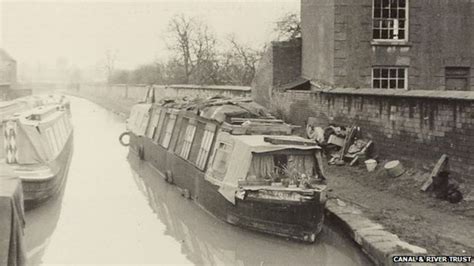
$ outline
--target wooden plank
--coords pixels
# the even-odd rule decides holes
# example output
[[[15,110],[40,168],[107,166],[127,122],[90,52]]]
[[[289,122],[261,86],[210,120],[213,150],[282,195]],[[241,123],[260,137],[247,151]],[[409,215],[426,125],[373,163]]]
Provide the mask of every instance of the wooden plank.
[[[349,132],[346,136],[345,140],[344,141],[344,145],[342,146],[340,155],[339,159],[342,160],[343,160],[344,156],[346,153],[353,138],[357,127],[355,125],[351,127]]]
[[[448,161],[448,158],[446,154],[443,154],[436,164],[427,180],[424,183],[421,188],[421,191],[426,191],[429,189],[433,182],[433,177],[437,176],[445,167]]]
[[[275,145],[292,145],[309,146],[313,146],[317,145],[315,142],[303,140],[299,140],[285,139],[270,137],[264,137],[264,141]]]
[[[350,162],[350,166],[352,166],[358,161],[359,157],[360,156],[355,156],[353,160]]]
[[[284,122],[283,120],[277,119],[267,119],[249,118],[237,118],[233,117],[235,118],[231,118],[231,122],[234,123],[242,123],[248,121],[253,122],[268,123],[272,123],[283,124]]]

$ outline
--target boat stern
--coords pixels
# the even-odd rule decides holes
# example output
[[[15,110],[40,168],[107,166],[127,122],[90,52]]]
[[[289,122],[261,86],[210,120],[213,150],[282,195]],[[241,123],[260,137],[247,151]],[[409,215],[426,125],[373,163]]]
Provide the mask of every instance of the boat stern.
[[[265,188],[263,187],[259,188],[252,187],[248,188],[241,188],[238,193],[239,194],[236,204],[236,212],[229,213],[227,216],[227,222],[253,230],[310,243],[316,242],[317,235],[321,232],[324,220],[324,214],[326,199],[326,194],[325,189],[310,189],[306,190],[276,189],[271,187]]]

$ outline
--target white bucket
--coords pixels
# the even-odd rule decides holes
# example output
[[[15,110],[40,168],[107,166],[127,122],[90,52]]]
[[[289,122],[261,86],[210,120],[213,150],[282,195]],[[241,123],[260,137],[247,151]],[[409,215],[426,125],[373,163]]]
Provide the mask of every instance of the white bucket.
[[[374,171],[377,165],[377,161],[373,159],[370,159],[365,161],[366,169],[367,167],[368,172],[370,172]]]

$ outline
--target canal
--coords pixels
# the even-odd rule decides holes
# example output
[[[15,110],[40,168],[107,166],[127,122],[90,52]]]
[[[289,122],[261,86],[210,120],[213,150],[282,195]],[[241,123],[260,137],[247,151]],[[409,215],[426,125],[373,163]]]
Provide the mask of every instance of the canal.
[[[49,264],[170,264],[217,265],[369,265],[369,261],[352,243],[333,228],[325,227],[317,242],[311,245],[294,242],[241,229],[215,219],[192,202],[182,197],[178,190],[157,176],[154,170],[128,153],[127,149],[119,144],[117,138],[124,130],[123,118],[87,100],[71,97],[72,118],[74,126],[74,151],[69,170],[67,183],[61,194],[37,208],[27,212],[25,233],[28,261],[30,265]]]

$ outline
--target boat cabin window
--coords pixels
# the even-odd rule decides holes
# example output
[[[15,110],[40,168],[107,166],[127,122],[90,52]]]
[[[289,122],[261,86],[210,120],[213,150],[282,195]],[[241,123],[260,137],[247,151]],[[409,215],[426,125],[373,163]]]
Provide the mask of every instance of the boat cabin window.
[[[197,121],[195,127],[196,129],[194,135],[194,139],[191,146],[189,156],[189,161],[196,165],[196,162],[200,146],[203,140],[204,132],[206,124],[205,122]]]
[[[165,117],[164,126],[165,124],[164,133],[160,139],[161,139],[160,143],[164,148],[168,148],[170,143],[171,138],[175,124],[176,120],[176,114],[168,113],[167,113]]]
[[[232,144],[224,142],[220,142],[217,147],[216,151],[212,165],[212,169],[213,177],[221,181],[223,180],[227,171],[228,162],[230,159],[230,155],[232,151]]]
[[[184,137],[182,146],[179,156],[185,159],[189,159],[188,158],[191,148],[194,136],[196,129],[195,121],[189,121],[188,126],[187,124],[186,130],[184,134]]]
[[[155,134],[154,132],[153,140],[155,143],[159,143],[159,139],[162,133],[163,126],[166,115],[166,113],[163,109],[160,113],[158,123],[156,127]]]
[[[204,170],[206,164],[209,156],[216,128],[215,124],[198,121],[183,117],[179,126],[179,133],[176,145],[174,150],[176,154],[192,163],[200,169]]]
[[[189,118],[185,117],[181,117],[180,121],[178,124],[178,136],[175,147],[174,148],[174,153],[180,156],[184,142],[184,138],[186,133],[186,130],[189,122]]]
[[[146,135],[148,138],[153,139],[154,136],[156,131],[156,128],[158,124],[160,117],[161,109],[157,108],[158,109],[154,109],[150,119],[149,124],[147,128]]]
[[[202,139],[199,144],[195,146],[199,147],[199,149],[196,160],[195,162],[197,167],[203,171],[205,167],[207,162],[214,137],[216,128],[216,125],[210,123],[205,126],[204,131],[204,135],[203,133]]]
[[[252,160],[247,179],[250,180],[269,179],[300,178],[304,176],[309,177],[314,177],[316,172],[316,164],[314,155],[311,153],[296,154],[274,153],[265,153],[261,154],[253,154]]]

